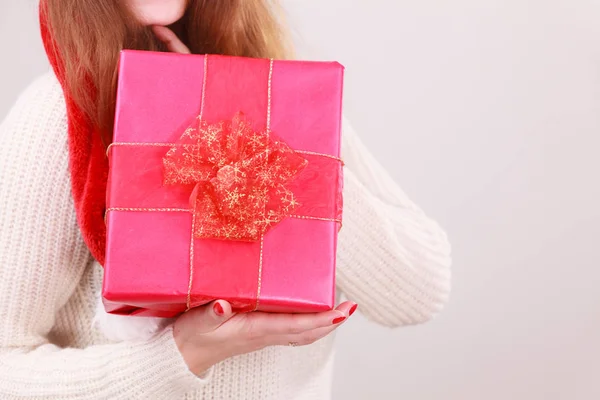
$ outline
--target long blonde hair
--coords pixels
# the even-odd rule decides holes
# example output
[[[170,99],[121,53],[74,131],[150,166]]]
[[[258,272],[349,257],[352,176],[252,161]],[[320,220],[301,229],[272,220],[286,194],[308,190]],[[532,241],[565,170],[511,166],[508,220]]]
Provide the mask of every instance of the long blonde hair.
[[[88,119],[91,126],[100,133],[105,143],[111,139],[115,105],[119,50],[126,49],[165,51],[164,45],[158,41],[149,28],[137,22],[122,0],[45,0],[41,10],[53,41],[52,56],[60,60],[64,82],[72,99]],[[262,58],[286,58],[290,52],[287,40],[275,9],[278,5],[270,0],[188,0],[187,10],[183,18],[175,26],[184,42],[194,54],[218,54]]]

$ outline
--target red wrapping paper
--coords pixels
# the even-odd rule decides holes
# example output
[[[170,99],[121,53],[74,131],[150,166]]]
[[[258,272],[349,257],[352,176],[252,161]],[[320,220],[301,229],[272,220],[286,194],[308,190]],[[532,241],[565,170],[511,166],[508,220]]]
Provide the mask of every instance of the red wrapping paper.
[[[336,244],[342,207],[341,202],[342,175],[339,161],[343,67],[337,63],[276,61],[272,65],[268,60],[215,56],[203,56],[131,51],[124,51],[121,56],[114,138],[108,153],[110,166],[107,200],[107,252],[103,290],[104,303],[108,312],[119,314],[172,317],[186,310],[217,299],[229,300],[237,312],[257,310],[269,312],[317,312],[331,309],[334,305]],[[193,212],[188,212],[193,185],[165,185],[164,158],[170,149],[169,144],[177,143],[187,128],[193,126],[199,113],[207,124],[230,120],[241,111],[257,132],[265,131],[268,123],[273,136],[280,139],[307,161],[306,166],[286,185],[300,205],[293,210],[293,215],[269,227],[262,240],[244,241],[192,238]]]

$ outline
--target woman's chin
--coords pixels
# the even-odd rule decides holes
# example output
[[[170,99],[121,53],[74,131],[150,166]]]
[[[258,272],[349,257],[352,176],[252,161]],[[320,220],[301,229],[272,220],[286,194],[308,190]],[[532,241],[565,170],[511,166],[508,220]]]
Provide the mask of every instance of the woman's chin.
[[[149,26],[155,25],[166,26],[173,24],[182,18],[185,13],[186,5],[186,0],[154,0],[148,1],[130,0],[130,6],[139,22],[144,25]]]
[[[173,24],[178,21],[181,17],[181,15],[179,18],[175,18],[157,17],[158,18],[148,17],[140,18],[138,19],[141,24],[145,26],[168,26]]]

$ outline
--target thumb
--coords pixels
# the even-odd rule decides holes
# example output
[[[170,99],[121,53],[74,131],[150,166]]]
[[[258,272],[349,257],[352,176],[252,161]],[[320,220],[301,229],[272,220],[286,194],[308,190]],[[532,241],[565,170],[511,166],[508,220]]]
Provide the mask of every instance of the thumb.
[[[183,54],[189,54],[191,53],[189,49],[177,36],[172,30],[166,27],[162,26],[154,25],[152,29],[155,35],[160,41],[164,43],[170,52],[178,53]]]
[[[213,331],[234,316],[230,303],[224,300],[218,300],[192,310],[188,314],[193,314],[194,324],[197,328],[196,333],[207,333]]]

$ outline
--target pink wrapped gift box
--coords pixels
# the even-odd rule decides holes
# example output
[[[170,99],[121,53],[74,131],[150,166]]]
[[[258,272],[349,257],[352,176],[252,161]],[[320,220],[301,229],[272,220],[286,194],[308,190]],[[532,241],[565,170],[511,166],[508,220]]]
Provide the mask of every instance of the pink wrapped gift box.
[[[119,314],[170,317],[216,299],[229,300],[236,311],[295,312],[317,312],[331,309],[334,305],[336,245],[342,210],[342,164],[340,158],[341,105],[344,67],[337,63],[268,60],[217,56],[184,55],[135,51],[125,51],[121,54],[116,117],[113,143],[108,152],[110,163],[109,186],[107,197],[107,254],[103,287],[104,304],[108,312]],[[165,157],[179,145],[187,129],[203,122],[209,125],[231,120],[241,111],[255,132],[270,134],[286,145],[306,161],[306,166],[285,185],[299,205],[290,214],[270,225],[258,240],[194,237],[193,226],[197,226],[193,198],[194,184],[165,185]]]

